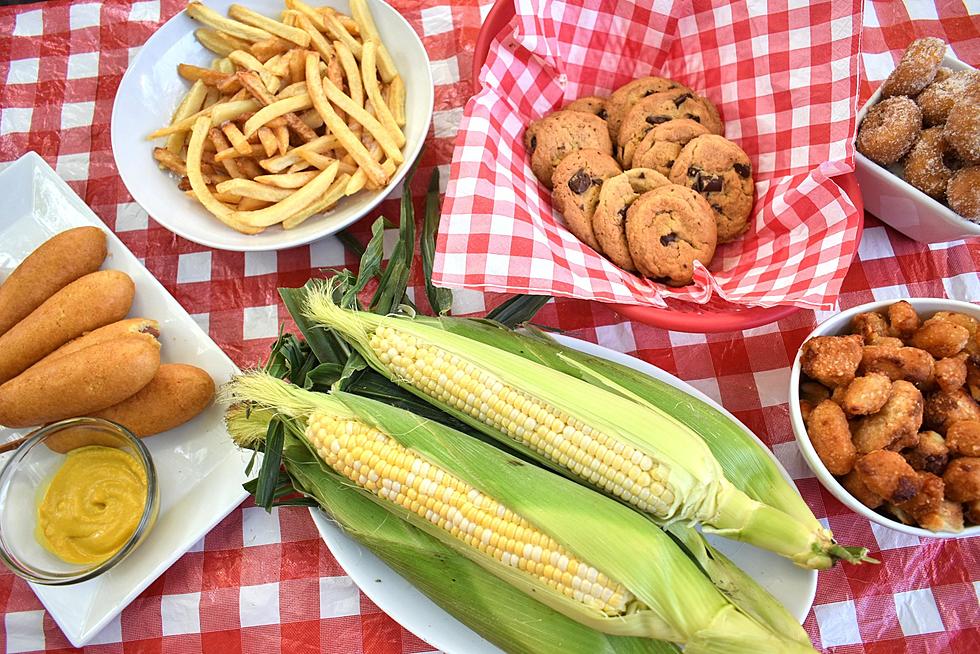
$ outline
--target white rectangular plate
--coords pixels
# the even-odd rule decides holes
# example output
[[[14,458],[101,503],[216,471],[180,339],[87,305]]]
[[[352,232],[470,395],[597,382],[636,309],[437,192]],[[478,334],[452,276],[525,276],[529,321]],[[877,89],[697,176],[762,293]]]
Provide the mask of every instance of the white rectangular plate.
[[[187,424],[145,441],[157,467],[161,496],[160,517],[146,541],[120,565],[94,580],[71,586],[56,587],[32,585],[34,591],[72,644],[79,648],[93,638],[140,593],[248,496],[242,487],[247,456],[234,447],[224,427],[221,408],[215,404]],[[239,370],[145,267],[36,153],[30,152],[0,172],[0,197],[4,197],[4,211],[0,213],[0,279],[4,278],[26,256],[49,237],[70,228],[92,224],[107,231],[108,255],[103,267],[126,272],[136,283],[136,297],[129,316],[151,318],[160,322],[163,362],[187,362],[205,369],[219,386]],[[0,442],[27,432],[0,428]]]

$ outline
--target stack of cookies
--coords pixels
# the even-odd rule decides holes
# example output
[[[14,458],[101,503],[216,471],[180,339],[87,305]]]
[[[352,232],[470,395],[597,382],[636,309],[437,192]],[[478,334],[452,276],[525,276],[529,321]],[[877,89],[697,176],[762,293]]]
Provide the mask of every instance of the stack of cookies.
[[[743,150],[723,137],[724,125],[714,104],[678,82],[659,77],[644,77],[624,85],[607,98],[595,96],[575,100],[566,107],[530,124],[523,137],[534,175],[553,192],[553,203],[574,235],[621,268],[673,286],[681,286],[692,282],[695,260],[708,266],[718,245],[735,239],[747,230],[755,193],[751,163]]]
[[[880,165],[896,165],[907,182],[948,206],[962,217],[973,222],[980,222],[980,71],[966,69],[956,72],[941,66],[947,46],[941,39],[931,37],[916,40],[909,45],[898,65],[881,86],[881,100],[869,110],[858,131],[857,150]]]

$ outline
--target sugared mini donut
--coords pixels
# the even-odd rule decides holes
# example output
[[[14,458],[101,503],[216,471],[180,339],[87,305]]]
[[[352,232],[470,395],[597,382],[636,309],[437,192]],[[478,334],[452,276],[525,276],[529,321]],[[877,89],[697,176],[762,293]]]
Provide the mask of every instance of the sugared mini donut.
[[[980,164],[980,84],[974,84],[956,103],[950,111],[944,131],[944,136],[949,144],[966,163],[975,164]]]
[[[980,71],[970,70],[964,70],[952,74],[941,80],[934,81],[914,99],[922,111],[924,125],[940,125],[946,122],[953,105],[975,84],[980,83]]]
[[[883,98],[905,95],[912,96],[920,92],[933,81],[944,57],[946,45],[940,38],[928,37],[915,40],[907,48],[896,68],[888,77],[882,85],[881,90]]]
[[[879,164],[886,165],[896,162],[909,151],[921,132],[921,111],[914,101],[904,96],[886,98],[871,108],[860,125],[856,143],[858,151]]]
[[[936,126],[922,131],[920,138],[912,148],[905,161],[905,179],[911,184],[934,198],[941,200],[945,199],[947,184],[953,172],[947,164],[944,155],[947,147],[941,126]]]
[[[952,175],[947,187],[947,200],[951,209],[962,217],[975,223],[980,223],[980,165],[961,169]]]

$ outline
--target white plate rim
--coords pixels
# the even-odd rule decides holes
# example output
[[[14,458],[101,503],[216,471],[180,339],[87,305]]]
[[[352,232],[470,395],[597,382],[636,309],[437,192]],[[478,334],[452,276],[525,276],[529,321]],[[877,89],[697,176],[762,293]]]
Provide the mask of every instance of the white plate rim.
[[[425,93],[424,106],[426,130],[411,150],[405,150],[405,161],[398,169],[387,187],[376,192],[359,211],[341,221],[310,233],[293,235],[284,229],[273,233],[276,239],[254,234],[252,241],[235,244],[197,234],[182,227],[180,221],[163,218],[150,208],[154,203],[132,172],[120,164],[121,157],[117,152],[129,144],[117,130],[117,115],[123,111],[121,99],[125,91],[136,84],[135,80],[146,66],[152,50],[173,33],[175,42],[183,33],[178,25],[188,19],[181,10],[155,30],[127,67],[114,96],[110,122],[110,138],[114,164],[127,191],[155,222],[177,235],[197,244],[221,250],[245,252],[279,250],[302,246],[334,234],[363,218],[394,193],[420,154],[426,142],[434,108],[434,87],[428,54],[419,35],[403,15],[382,0],[366,0],[372,5],[383,5],[389,9],[410,33],[424,58],[423,70],[426,82],[420,90]],[[213,0],[207,5],[218,10],[231,3],[226,0]],[[195,23],[187,29],[199,27]],[[247,0],[243,0],[242,4],[248,5]]]
[[[201,523],[182,540],[183,546],[172,551],[166,558],[159,560],[140,582],[127,592],[123,601],[111,607],[96,622],[88,623],[84,618],[75,622],[72,615],[65,615],[49,604],[49,599],[60,593],[69,592],[77,586],[48,586],[28,583],[73,646],[83,647],[120,613],[144,590],[155,581],[195,544],[199,541],[248,497],[248,493],[242,488],[223,506],[216,506],[216,510],[208,521]],[[72,206],[86,223],[98,227],[104,231],[110,244],[110,253],[115,247],[122,256],[131,257],[134,263],[146,270],[146,281],[151,288],[141,288],[140,293],[145,297],[148,291],[176,309],[178,317],[187,318],[184,322],[187,329],[195,331],[201,342],[210,343],[216,354],[223,358],[235,373],[241,372],[231,359],[210,338],[162,285],[121,241],[47,163],[37,152],[29,151],[0,171],[0,189],[4,188],[4,178],[11,178],[23,169],[30,170],[33,179],[39,174],[47,178]],[[86,583],[97,583],[101,577]]]
[[[400,625],[433,647],[448,654],[505,654],[502,650],[480,636],[433,602],[369,551],[352,539],[318,507],[310,507],[310,513],[325,544],[345,572],[368,598]],[[563,335],[555,335],[557,342],[581,352],[613,361],[670,384],[705,402],[734,421],[760,445],[774,463],[782,476],[796,489],[791,477],[769,448],[750,430],[716,401],[681,379],[645,361],[591,342]],[[817,570],[807,570],[806,595],[799,612],[792,612],[801,625],[807,616],[815,599],[818,574]]]

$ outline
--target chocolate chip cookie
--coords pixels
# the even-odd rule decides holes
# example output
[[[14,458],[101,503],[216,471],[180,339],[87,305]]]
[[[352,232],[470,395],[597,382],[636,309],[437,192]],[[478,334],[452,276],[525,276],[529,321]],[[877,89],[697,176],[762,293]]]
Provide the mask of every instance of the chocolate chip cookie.
[[[946,49],[946,44],[940,38],[928,37],[915,40],[909,45],[895,69],[882,84],[881,88],[882,98],[887,98],[893,96],[915,96],[933,81],[941,65]]]
[[[672,168],[669,177],[672,182],[692,189],[705,198],[717,224],[717,243],[726,243],[736,238],[746,231],[754,200],[754,185],[751,162],[746,154],[738,145],[718,135],[709,134],[694,138],[682,150]]]
[[[599,195],[598,204],[592,217],[592,226],[594,235],[606,257],[619,267],[631,271],[637,271],[630,253],[625,231],[625,223],[628,208],[640,194],[671,184],[666,177],[651,169],[635,168],[610,178],[603,183]]]
[[[651,76],[634,80],[618,88],[609,98],[606,104],[608,125],[611,138],[615,141],[625,115],[634,104],[642,98],[657,93],[678,89],[689,91],[687,87],[671,80],[661,77]]]
[[[567,111],[578,111],[595,115],[604,120],[607,120],[606,98],[599,96],[587,96],[573,101],[563,108]]]
[[[552,178],[553,184],[553,207],[561,213],[570,231],[582,241],[594,249],[601,252],[600,246],[593,233],[592,218],[599,200],[600,188],[605,180],[622,173],[618,163],[608,154],[593,149],[582,149],[566,156],[556,167]]]
[[[723,134],[723,125],[717,110],[712,103],[688,90],[676,90],[650,95],[636,102],[626,115],[620,128],[617,141],[620,161],[624,167],[630,167],[637,147],[649,131],[656,126],[678,118],[690,119],[703,125],[713,134]]]
[[[535,175],[547,188],[551,189],[553,170],[564,157],[580,149],[593,149],[609,155],[613,153],[612,142],[608,133],[606,122],[597,116],[577,111],[558,111],[532,123],[525,132],[525,146],[530,153],[531,167]]]
[[[914,101],[904,96],[886,98],[869,109],[859,128],[856,143],[857,150],[880,165],[887,165],[897,161],[906,154],[918,138],[921,131],[921,111]]]
[[[643,194],[634,201],[627,211],[626,233],[631,255],[640,273],[657,281],[674,286],[682,286],[692,281],[695,260],[707,265],[711,260],[715,251],[717,235],[715,222],[705,198],[688,188],[672,183]]]
[[[633,155],[632,166],[637,167],[651,168],[667,177],[673,165],[683,146],[696,137],[710,133],[707,127],[690,119],[675,119],[656,126],[650,130],[636,148]]]

